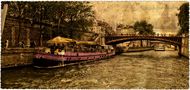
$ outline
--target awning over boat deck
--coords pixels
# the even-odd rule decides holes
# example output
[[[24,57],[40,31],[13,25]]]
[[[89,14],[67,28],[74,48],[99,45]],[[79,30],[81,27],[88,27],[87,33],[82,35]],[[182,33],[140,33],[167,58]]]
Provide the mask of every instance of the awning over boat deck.
[[[77,41],[76,44],[80,44],[87,45],[99,45],[95,42],[91,41]]]
[[[95,42],[91,41],[77,41],[69,38],[65,38],[60,36],[58,36],[52,39],[47,41],[48,44],[53,45],[58,45],[62,46],[64,44],[71,44],[84,45],[99,45]]]
[[[63,44],[68,43],[77,42],[75,40],[71,39],[58,36],[52,39],[47,41],[48,44]]]

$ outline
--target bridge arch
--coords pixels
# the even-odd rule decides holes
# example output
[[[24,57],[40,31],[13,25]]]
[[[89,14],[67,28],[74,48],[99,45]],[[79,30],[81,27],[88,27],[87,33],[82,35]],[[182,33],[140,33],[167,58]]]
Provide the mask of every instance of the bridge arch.
[[[175,36],[171,35],[173,36],[167,35],[168,36],[164,35],[159,36],[161,35],[138,35],[132,34],[134,35],[114,35],[106,36],[105,39],[106,42],[105,42],[107,45],[111,45],[115,46],[117,44],[122,43],[128,41],[144,40],[160,41],[165,42],[172,45],[177,46],[179,47],[179,51],[178,54],[181,55],[182,41],[182,37],[180,36]]]

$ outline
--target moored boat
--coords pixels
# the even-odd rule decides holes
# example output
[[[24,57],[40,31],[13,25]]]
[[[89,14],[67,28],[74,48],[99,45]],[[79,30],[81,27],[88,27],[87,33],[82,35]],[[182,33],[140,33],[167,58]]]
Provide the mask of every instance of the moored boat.
[[[165,47],[154,47],[154,50],[157,51],[165,51]]]
[[[165,47],[166,47],[164,43],[159,41],[154,41],[155,45],[154,43],[154,50],[157,51],[165,51]],[[153,41],[152,40],[152,42],[153,42]]]
[[[92,61],[104,59],[108,58],[116,54],[112,46],[108,46],[108,45],[103,46],[99,45],[94,42],[84,41],[77,41],[70,39],[59,37],[57,37],[47,42],[49,46],[45,48],[40,52],[39,52],[34,55],[33,64],[34,66],[40,68],[50,68],[61,67],[67,65],[79,63],[86,61]]]

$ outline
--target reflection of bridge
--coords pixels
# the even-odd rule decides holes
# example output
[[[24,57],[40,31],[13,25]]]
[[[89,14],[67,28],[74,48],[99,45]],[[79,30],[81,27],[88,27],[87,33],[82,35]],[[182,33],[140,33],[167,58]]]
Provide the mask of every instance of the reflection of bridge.
[[[179,51],[181,51],[182,41],[182,37],[178,36],[171,35],[167,34],[169,35],[164,34],[148,35],[144,35],[130,34],[116,35],[118,34],[114,35],[106,36],[105,39],[105,43],[108,45],[114,45],[128,41],[143,40],[147,40],[160,41],[167,42],[165,43],[171,44],[175,46],[178,46],[179,47]]]

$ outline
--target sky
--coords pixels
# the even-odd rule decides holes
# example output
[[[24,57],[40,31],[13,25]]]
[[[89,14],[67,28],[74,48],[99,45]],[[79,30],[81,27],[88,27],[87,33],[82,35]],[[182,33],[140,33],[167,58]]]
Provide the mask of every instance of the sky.
[[[145,20],[149,23],[151,23],[154,27],[154,31],[157,33],[168,33],[175,34],[179,30],[178,21],[176,14],[179,13],[179,7],[186,2],[179,1],[171,2],[167,1],[169,2],[132,2],[122,1],[118,2],[116,1],[113,1],[109,2],[91,2],[93,6],[93,10],[95,11],[96,17],[97,19],[106,21],[107,22],[114,27],[119,23],[123,24],[132,25],[137,21]]]

